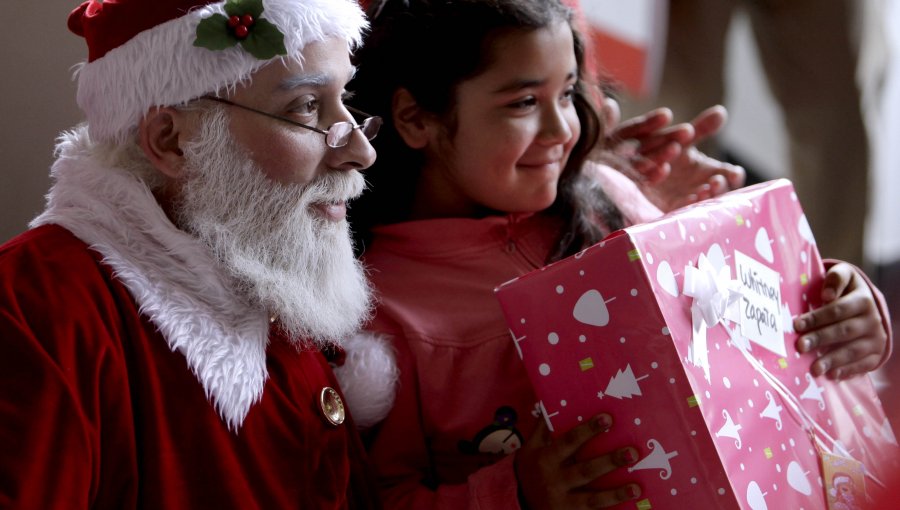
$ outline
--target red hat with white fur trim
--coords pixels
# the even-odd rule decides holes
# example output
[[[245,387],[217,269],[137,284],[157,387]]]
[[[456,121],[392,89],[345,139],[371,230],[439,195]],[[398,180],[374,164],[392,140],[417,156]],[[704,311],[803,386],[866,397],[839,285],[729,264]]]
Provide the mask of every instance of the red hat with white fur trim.
[[[77,102],[86,115],[91,136],[94,140],[123,141],[134,129],[150,107],[179,105],[203,95],[230,88],[248,79],[253,72],[272,60],[298,57],[305,45],[333,36],[347,40],[349,52],[361,43],[361,32],[368,24],[356,0],[89,0],[74,10],[68,18],[69,29],[87,40],[90,57],[75,70],[78,83]]]

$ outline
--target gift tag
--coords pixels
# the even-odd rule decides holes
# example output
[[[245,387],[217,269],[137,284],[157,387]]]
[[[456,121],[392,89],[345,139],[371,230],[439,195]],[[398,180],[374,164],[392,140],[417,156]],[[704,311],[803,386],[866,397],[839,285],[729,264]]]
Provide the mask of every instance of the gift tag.
[[[740,307],[740,322],[742,334],[755,343],[783,357],[787,356],[783,327],[781,322],[782,304],[780,283],[781,275],[763,264],[735,249],[735,267],[742,289]]]
[[[822,469],[827,501],[827,509],[832,510],[864,510],[866,500],[864,467],[861,463],[853,459],[827,453],[821,451]]]

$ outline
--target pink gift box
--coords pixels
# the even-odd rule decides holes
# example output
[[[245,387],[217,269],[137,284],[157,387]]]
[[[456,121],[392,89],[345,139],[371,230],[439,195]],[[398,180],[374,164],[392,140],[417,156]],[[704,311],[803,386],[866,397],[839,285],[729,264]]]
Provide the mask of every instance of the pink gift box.
[[[600,481],[610,487],[632,480],[644,487],[642,497],[624,508],[666,508],[825,509],[828,490],[846,479],[840,469],[824,471],[820,460],[825,452],[854,459],[864,464],[867,498],[884,494],[886,482],[900,469],[900,449],[868,376],[837,383],[808,374],[814,355],[797,353],[790,317],[821,305],[818,294],[824,271],[811,231],[790,182],[782,179],[749,187],[674,212],[658,220],[619,231],[589,249],[500,286],[496,292],[549,427],[557,436],[602,411],[613,415],[614,427],[584,448],[584,456],[627,445],[638,446],[642,459]]]

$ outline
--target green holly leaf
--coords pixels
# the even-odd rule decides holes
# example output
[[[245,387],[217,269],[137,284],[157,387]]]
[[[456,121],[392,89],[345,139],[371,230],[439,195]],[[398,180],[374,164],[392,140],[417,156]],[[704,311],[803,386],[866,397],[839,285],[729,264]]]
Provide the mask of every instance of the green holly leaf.
[[[275,25],[264,19],[257,19],[251,29],[247,38],[241,41],[242,47],[252,55],[257,58],[263,60],[267,60],[272,58],[277,55],[286,55],[287,51],[284,44],[284,36]]]
[[[213,15],[200,21],[196,30],[196,38],[194,42],[194,46],[206,48],[212,50],[222,50],[236,45],[238,41],[229,31],[227,25],[227,18],[220,14],[213,14]]]
[[[228,0],[223,7],[228,16],[242,16],[249,13],[256,21],[260,17],[264,9],[262,2],[262,0]]]

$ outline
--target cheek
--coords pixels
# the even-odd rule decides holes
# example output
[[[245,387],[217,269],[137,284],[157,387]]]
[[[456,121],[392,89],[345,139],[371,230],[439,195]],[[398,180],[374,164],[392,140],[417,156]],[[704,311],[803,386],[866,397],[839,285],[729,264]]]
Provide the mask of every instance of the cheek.
[[[274,181],[285,184],[306,184],[315,178],[321,159],[321,150],[315,150],[313,137],[304,137],[291,133],[273,133],[269,131],[258,131],[248,135],[247,143],[243,144],[245,148],[251,148],[252,159],[266,176]]]

